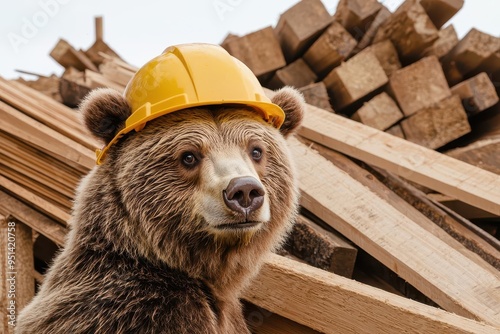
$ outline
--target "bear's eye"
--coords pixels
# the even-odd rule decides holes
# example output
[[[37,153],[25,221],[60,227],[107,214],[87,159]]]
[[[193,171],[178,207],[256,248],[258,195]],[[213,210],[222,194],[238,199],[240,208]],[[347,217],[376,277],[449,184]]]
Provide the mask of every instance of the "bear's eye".
[[[187,152],[182,155],[182,164],[187,167],[193,167],[197,164],[198,160],[194,154],[190,152]]]
[[[256,161],[260,161],[262,157],[262,149],[256,147],[252,149],[251,155],[253,160]]]

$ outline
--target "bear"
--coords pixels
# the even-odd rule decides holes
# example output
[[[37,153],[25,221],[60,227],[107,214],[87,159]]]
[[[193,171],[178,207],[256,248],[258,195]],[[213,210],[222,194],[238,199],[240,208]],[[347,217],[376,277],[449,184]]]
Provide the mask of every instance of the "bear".
[[[143,129],[127,133],[111,146],[103,163],[94,167],[82,180],[76,192],[67,241],[51,266],[37,294],[18,316],[16,334],[33,333],[144,333],[235,334],[250,333],[245,321],[240,298],[243,290],[258,272],[267,255],[281,245],[297,214],[299,193],[297,178],[291,154],[287,147],[286,138],[295,133],[303,118],[305,104],[302,95],[295,88],[285,87],[275,93],[271,101],[284,111],[285,120],[279,129],[269,124],[251,107],[240,105],[216,105],[191,107],[163,115],[147,122]],[[107,87],[91,91],[80,107],[84,123],[90,133],[105,145],[113,139],[131,115],[131,108],[124,95]]]

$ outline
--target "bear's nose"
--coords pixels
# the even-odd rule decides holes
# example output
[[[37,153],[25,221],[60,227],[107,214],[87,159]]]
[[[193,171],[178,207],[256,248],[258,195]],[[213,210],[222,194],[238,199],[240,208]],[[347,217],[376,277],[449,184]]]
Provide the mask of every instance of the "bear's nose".
[[[224,202],[233,211],[245,214],[245,218],[252,212],[261,207],[264,201],[264,195],[265,193],[263,188],[259,181],[252,177],[239,177],[231,179],[227,187],[223,192]]]

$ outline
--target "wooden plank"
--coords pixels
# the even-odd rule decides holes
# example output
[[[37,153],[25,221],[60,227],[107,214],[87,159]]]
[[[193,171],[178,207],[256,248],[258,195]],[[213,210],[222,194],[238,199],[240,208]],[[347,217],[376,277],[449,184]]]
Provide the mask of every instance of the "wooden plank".
[[[313,266],[332,272],[345,277],[352,278],[357,253],[357,249],[350,244],[345,238],[336,232],[327,230],[316,224],[303,216],[299,216],[290,234],[285,247],[289,252]]]
[[[351,118],[364,124],[383,131],[389,128],[404,117],[402,112],[394,101],[387,93],[383,92],[364,104],[364,105],[353,114]]]
[[[385,39],[390,39],[394,44],[401,58],[406,62],[418,59],[423,51],[434,43],[438,38],[438,31],[432,22],[424,9],[420,4],[420,0],[406,0],[381,26],[374,38],[374,42],[379,42]]]
[[[323,82],[318,82],[306,86],[299,89],[299,90],[303,95],[306,102],[319,108],[332,112],[334,112],[331,106],[330,101],[326,87]]]
[[[380,26],[390,17],[392,13],[383,5],[382,6],[364,34],[353,51],[353,55],[358,53],[367,47],[371,44]]]
[[[4,191],[0,190],[0,212],[5,215],[11,215],[24,223],[34,230],[45,236],[59,246],[63,246],[67,229],[52,219],[36,210],[31,206],[24,203],[18,200]]]
[[[494,53],[500,49],[500,38],[482,32],[474,28],[467,33],[467,34],[442,60],[443,70],[450,85],[454,85],[461,81],[463,77],[467,76],[469,73],[473,73],[481,64],[484,61]]]
[[[320,333],[286,318],[246,302],[244,305],[244,311],[246,322],[248,326],[253,334],[318,334]]]
[[[272,255],[266,262],[259,274],[244,293],[244,298],[259,306],[323,333],[331,334],[335,333],[384,334],[416,333],[455,334],[500,333],[499,329],[440,310],[360,283],[277,255]]]
[[[282,52],[279,42],[272,27],[267,27],[246,35],[245,36],[231,39],[222,45],[229,53],[243,62],[250,68],[257,77],[263,77],[286,65],[285,59]]]
[[[453,25],[449,25],[445,28],[440,30],[438,34],[439,36],[437,40],[428,48],[421,54],[424,56],[429,56],[433,55],[441,59],[446,55],[457,45],[459,41],[458,36]]]
[[[60,160],[79,169],[84,172],[90,170],[95,164],[95,157],[92,151],[73,141],[56,131],[34,120],[2,102],[0,102],[0,117],[3,121],[0,124],[0,130],[22,139],[34,147],[38,147]]]
[[[448,208],[457,214],[466,219],[489,219],[493,218],[496,219],[499,217],[491,213],[472,206],[468,204],[455,199],[449,196],[437,193],[430,193],[426,194],[429,199],[435,203],[438,203]],[[490,235],[492,238],[494,237]]]
[[[357,43],[355,39],[349,34],[341,24],[337,22],[333,22],[328,28],[311,46],[304,54],[303,58],[307,63],[320,78],[322,78],[349,56]]]
[[[478,167],[500,175],[500,135],[476,141],[464,147],[456,148],[445,153],[454,158]]]
[[[316,75],[302,59],[298,59],[292,63],[276,71],[274,75],[267,84],[266,86],[272,89],[278,89],[285,86],[292,86],[298,88],[314,83],[318,77]]]
[[[92,62],[84,53],[73,48],[66,40],[60,39],[56,45],[50,53],[51,57],[65,68],[72,67],[82,71],[86,69],[89,69],[98,73],[98,69]]]
[[[27,190],[23,187],[0,175],[0,189],[3,189],[10,193],[14,194],[23,201],[27,203],[38,209],[44,213],[55,219],[62,224],[66,226],[71,216],[65,211]]]
[[[418,289],[445,309],[463,316],[477,319],[496,326],[500,325],[500,275],[495,275],[469,259],[417,224],[373,192],[296,139],[290,139],[288,143],[296,159],[301,193],[301,205],[327,223],[331,224],[333,217],[337,217],[335,227],[341,233]]]
[[[300,56],[329,25],[333,20],[323,4],[320,0],[303,0],[291,7],[281,15],[275,29],[280,44],[286,58],[290,62]]]
[[[459,96],[462,101],[465,110],[468,116],[472,116],[493,106],[498,103],[499,99],[494,85],[489,77],[486,73],[483,72],[452,87],[451,92]]]
[[[460,99],[459,95],[453,95],[444,99],[433,105],[424,108],[401,122],[401,126],[407,140],[432,149],[437,149],[470,132],[471,128],[468,121],[467,116]]]
[[[394,72],[389,81],[389,89],[396,99],[405,116],[409,116],[422,109],[430,106],[450,96],[451,92],[438,59],[434,56],[424,58],[419,61]]]
[[[494,214],[500,215],[500,176],[496,175],[434,151],[364,125],[354,121],[307,104],[303,123],[299,131],[300,135],[330,148],[367,163],[392,172],[408,180],[450,196]],[[273,91],[266,90],[267,96],[273,96]]]
[[[412,209],[420,212],[428,219],[413,219],[413,221],[420,223],[423,227],[474,261],[479,264],[483,263],[483,260],[497,270],[500,270],[500,242],[482,231],[470,222],[457,215],[452,216],[440,206],[437,206],[436,203],[429,199],[428,195],[417,189],[398,177],[383,170],[375,168],[369,170],[373,175],[400,197],[413,207]],[[481,257],[482,261],[466,253],[462,248],[464,247]],[[450,241],[449,236],[460,242],[463,247],[460,247],[454,242]],[[429,220],[441,229],[434,228],[429,222]],[[444,231],[449,235],[448,237],[442,233]],[[425,221],[428,225],[424,227]]]
[[[332,99],[332,103],[334,110],[339,110],[348,106],[378,89],[387,83],[388,79],[383,68],[375,55],[371,52],[361,52],[330,72],[323,80]]]
[[[335,20],[342,24],[357,40],[361,39],[370,26],[378,12],[382,8],[382,4],[375,0],[340,0],[337,5],[336,12],[334,16]]]
[[[439,29],[455,15],[463,6],[465,0],[420,0],[421,5],[425,10],[429,16],[429,17],[437,29]]]

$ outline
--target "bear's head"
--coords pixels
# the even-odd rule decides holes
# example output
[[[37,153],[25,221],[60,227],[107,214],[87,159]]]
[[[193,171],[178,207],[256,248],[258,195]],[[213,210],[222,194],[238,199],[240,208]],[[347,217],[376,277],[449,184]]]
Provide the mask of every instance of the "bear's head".
[[[192,108],[173,112],[150,121],[141,131],[128,133],[109,149],[103,163],[92,171],[80,187],[75,211],[76,221],[86,221],[83,234],[94,236],[85,240],[90,247],[110,247],[121,252],[129,252],[156,261],[161,261],[174,268],[186,270],[194,276],[224,280],[224,269],[230,275],[244,267],[258,266],[259,255],[277,246],[293,222],[297,207],[298,191],[293,165],[285,140],[299,125],[302,119],[304,102],[301,95],[296,90],[286,87],[277,92],[271,100],[285,111],[285,121],[279,130],[265,122],[260,115],[248,106],[216,106]],[[125,126],[125,121],[131,114],[131,109],[122,95],[110,89],[100,89],[91,93],[81,105],[84,122],[91,133],[105,145]],[[98,229],[102,240],[98,242],[90,229]]]

